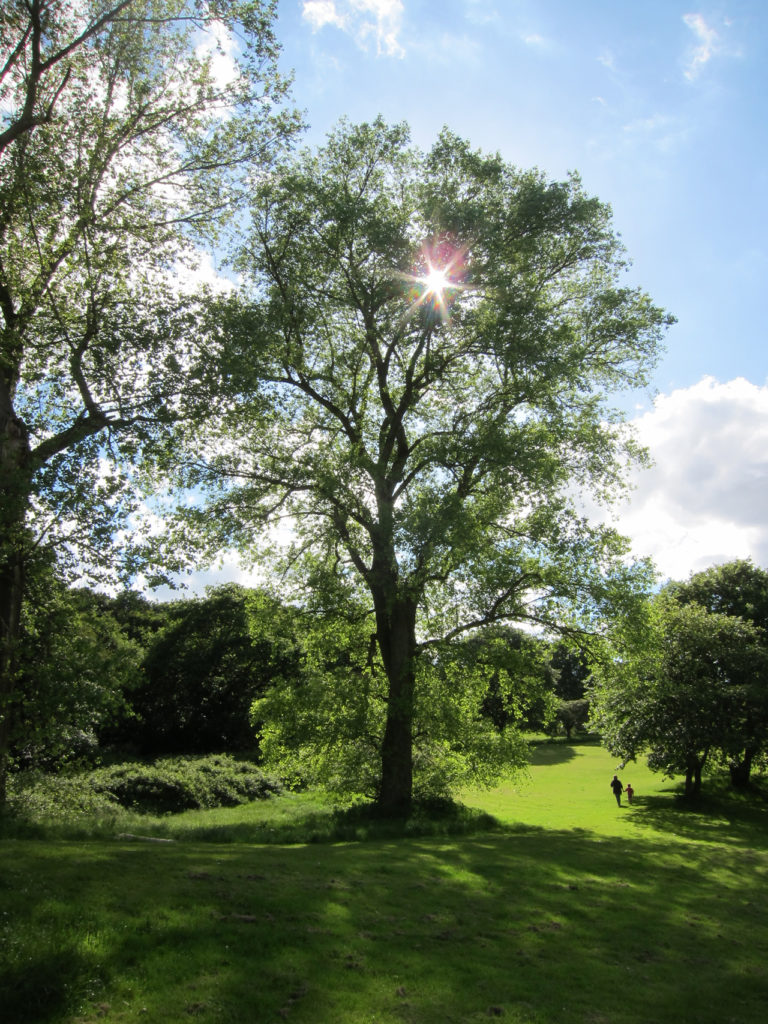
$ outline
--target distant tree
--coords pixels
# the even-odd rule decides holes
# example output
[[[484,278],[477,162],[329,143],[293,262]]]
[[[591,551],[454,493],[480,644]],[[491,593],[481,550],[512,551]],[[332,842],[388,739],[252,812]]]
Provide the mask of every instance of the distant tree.
[[[591,706],[586,698],[571,700],[564,700],[560,701],[555,711],[555,715],[550,730],[553,734],[562,729],[569,741],[574,731],[582,732],[586,730]]]
[[[753,565],[749,560],[735,560],[694,574],[685,582],[672,584],[669,589],[674,598],[682,604],[696,603],[711,612],[738,617],[758,628],[758,642],[768,651],[768,571]],[[731,743],[723,752],[734,788],[743,788],[749,785],[753,766],[768,753],[768,671],[758,671],[743,681],[739,700],[734,700],[731,715]]]
[[[98,753],[98,734],[126,710],[128,697],[141,678],[142,647],[126,636],[99,597],[86,590],[68,590],[50,567],[39,563],[29,566],[28,597],[22,621],[19,658],[19,683],[13,704],[8,709],[11,760],[17,765],[53,768],[80,758],[91,759]]]
[[[685,775],[685,796],[696,797],[701,789],[703,771],[708,760],[732,749],[743,723],[742,706],[753,677],[765,672],[768,664],[760,632],[751,624],[735,616],[708,611],[697,603],[679,604],[671,589],[658,595],[651,603],[648,621],[642,642],[626,646],[596,672],[591,692],[592,716],[609,750],[626,761],[647,752],[649,766],[670,776]]]
[[[479,635],[467,637],[460,646],[480,666],[484,666],[489,678],[487,693],[483,698],[482,709],[498,729],[513,725],[526,729],[540,729],[553,715],[556,702],[551,691],[552,678],[547,662],[550,646],[542,637],[507,626],[498,626]]]
[[[591,670],[587,654],[584,649],[572,647],[562,642],[557,642],[552,645],[549,664],[552,675],[554,692],[562,701],[570,701],[585,699],[586,686]]]
[[[130,695],[131,715],[117,733],[111,732],[107,738],[133,744],[142,754],[211,753],[255,750],[256,736],[248,718],[252,703],[267,690],[276,677],[292,677],[299,672],[298,655],[294,639],[295,623],[291,614],[265,595],[231,583],[210,589],[205,597],[177,601],[165,607],[166,624],[149,640],[142,664],[142,682]]]
[[[0,636],[0,805],[4,802],[10,707],[18,684],[17,665],[27,563],[42,542],[67,550],[78,564],[103,562],[113,553],[115,520],[136,500],[129,468],[143,446],[146,455],[179,411],[179,395],[195,378],[189,371],[205,343],[197,305],[176,295],[168,276],[173,266],[194,258],[196,242],[212,243],[235,213],[253,174],[296,124],[279,110],[286,83],[275,70],[278,50],[272,31],[276,5],[269,0],[94,0],[7,0],[0,10]],[[232,60],[222,74],[224,50]]]
[[[226,373],[189,437],[182,482],[210,491],[211,509],[189,513],[211,542],[253,546],[264,520],[290,515],[298,534],[292,568],[297,579],[321,560],[373,607],[377,654],[383,671],[384,719],[374,733],[378,756],[376,794],[380,809],[394,813],[410,805],[420,758],[421,715],[438,713],[425,694],[464,708],[474,724],[478,705],[464,701],[460,677],[431,694],[431,664],[447,664],[451,642],[496,623],[535,623],[550,629],[596,628],[647,579],[622,561],[626,548],[614,532],[589,524],[573,510],[574,483],[603,497],[620,487],[626,458],[638,453],[605,402],[608,392],[644,385],[668,317],[642,293],[617,283],[625,260],[606,207],[584,193],[576,177],[559,184],[477,152],[446,130],[427,155],[410,148],[407,129],[377,123],[339,127],[319,154],[305,153],[253,187],[252,229],[237,266],[252,284],[250,296],[222,303],[218,317]]]

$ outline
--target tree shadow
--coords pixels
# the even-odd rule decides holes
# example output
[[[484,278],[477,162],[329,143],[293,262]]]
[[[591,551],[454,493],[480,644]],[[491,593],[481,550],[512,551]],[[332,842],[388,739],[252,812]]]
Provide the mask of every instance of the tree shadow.
[[[540,829],[480,835],[451,842],[433,838],[286,847],[210,847],[181,843],[160,846],[93,843],[90,854],[81,844],[56,865],[55,894],[78,895],[78,906],[58,902],[60,914],[70,915],[72,953],[92,923],[89,908],[107,903],[116,911],[111,929],[101,920],[99,962],[104,973],[106,1003],[130,981],[138,993],[126,1013],[162,1020],[171,999],[178,1001],[178,1021],[192,1016],[204,1023],[245,1020],[242,1009],[258,1000],[257,1020],[289,1018],[297,1024],[356,1019],[406,1020],[418,1024],[503,1016],[549,1024],[688,1020],[758,1022],[767,986],[758,964],[768,933],[760,896],[751,892],[755,868],[746,850],[737,855],[702,846],[694,857],[677,843],[637,840],[628,850],[626,837],[596,838],[563,831]],[[53,1020],[63,980],[67,980],[70,1009],[89,999],[82,963],[60,961],[47,1015],[18,1017],[23,1022]],[[25,873],[31,884],[30,901],[40,900],[52,857],[26,842]],[[637,806],[646,815],[659,811],[655,800]],[[615,983],[632,969],[633,985]],[[29,992],[28,978],[16,992]]]
[[[538,766],[545,766],[565,763],[573,759],[577,756],[573,743],[565,740],[554,739],[554,740],[541,741],[531,744],[531,750],[529,760],[531,765]]]
[[[753,794],[745,795],[735,794],[727,796],[702,794],[697,801],[689,802],[670,789],[665,795],[633,798],[634,824],[652,828],[656,831],[693,841],[743,846],[768,851],[768,803],[763,796]]]

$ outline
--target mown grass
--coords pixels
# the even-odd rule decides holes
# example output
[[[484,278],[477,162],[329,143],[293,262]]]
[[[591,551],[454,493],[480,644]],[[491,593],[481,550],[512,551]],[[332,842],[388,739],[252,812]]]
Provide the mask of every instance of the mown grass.
[[[0,846],[0,953],[5,962],[0,992],[0,1019],[6,1024],[190,1021],[218,1024],[265,1022],[363,1024],[468,1022],[499,1018],[524,1024],[763,1024],[768,1004],[768,819],[765,802],[713,800],[700,812],[680,809],[670,786],[637,766],[620,774],[638,790],[636,805],[618,809],[607,785],[616,765],[599,746],[556,744],[535,749],[530,780],[462,796],[470,811],[395,827],[368,822],[355,812],[335,817],[323,801],[309,793],[236,808],[143,820],[142,833],[175,842],[102,838],[5,839]],[[343,833],[366,841],[332,841]],[[316,842],[286,843],[290,834]]]

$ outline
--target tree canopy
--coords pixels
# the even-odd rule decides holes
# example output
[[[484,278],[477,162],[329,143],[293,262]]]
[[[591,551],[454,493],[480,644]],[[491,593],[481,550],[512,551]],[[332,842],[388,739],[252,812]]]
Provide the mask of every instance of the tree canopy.
[[[342,123],[319,152],[304,152],[255,184],[251,230],[238,259],[250,292],[222,302],[216,314],[220,348],[208,382],[212,393],[186,443],[181,482],[207,491],[213,507],[191,509],[185,530],[195,521],[212,543],[257,548],[264,522],[288,517],[297,540],[289,561],[294,577],[332,595],[367,595],[374,646],[370,669],[383,680],[370,688],[382,711],[374,735],[380,760],[376,789],[381,808],[396,810],[411,800],[429,681],[452,641],[500,622],[566,630],[599,629],[607,610],[626,609],[647,580],[646,568],[625,564],[626,545],[612,530],[589,525],[576,509],[579,489],[604,498],[621,487],[626,462],[639,454],[607,402],[611,392],[646,384],[668,318],[642,291],[619,284],[625,258],[605,205],[585,194],[577,177],[553,183],[538,171],[520,171],[497,156],[478,153],[446,129],[428,154],[411,147],[406,127]],[[462,702],[462,679],[456,674],[439,688],[434,700]],[[477,722],[480,710],[470,700],[462,713]]]
[[[752,765],[765,754],[768,717],[768,648],[765,631],[757,622],[764,621],[768,574],[746,562],[733,562],[698,573],[683,583],[671,583],[649,603],[647,628],[626,638],[596,675],[592,692],[593,718],[610,750],[626,760],[647,753],[649,766],[670,776],[684,774],[686,795],[695,796],[699,793],[706,764],[728,765],[734,785],[747,786]]]
[[[178,412],[179,394],[194,381],[191,369],[204,344],[197,308],[171,280],[171,270],[194,258],[196,242],[211,243],[236,213],[250,179],[267,164],[276,145],[294,130],[296,119],[280,110],[286,84],[277,71],[277,46],[272,29],[276,5],[268,0],[82,0],[12,0],[2,5],[0,55],[0,567],[0,804],[24,589],[25,563],[41,542],[72,551],[78,565],[105,562],[116,552],[115,523],[134,501],[130,468],[142,448],[145,456]]]

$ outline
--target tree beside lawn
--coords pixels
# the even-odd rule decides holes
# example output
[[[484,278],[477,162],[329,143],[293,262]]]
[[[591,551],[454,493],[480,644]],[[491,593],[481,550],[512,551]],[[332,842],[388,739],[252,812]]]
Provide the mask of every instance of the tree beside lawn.
[[[676,598],[676,588],[672,585],[649,602],[646,629],[618,650],[595,672],[591,693],[592,718],[610,752],[626,761],[646,753],[649,767],[671,777],[684,776],[686,797],[696,797],[701,789],[703,771],[708,764],[723,760],[744,747],[745,710],[755,683],[768,669],[768,660],[761,630],[738,617],[710,611],[696,602],[681,604]]]
[[[371,612],[362,657],[380,712],[368,719],[378,759],[375,789],[380,809],[396,812],[409,806],[424,740],[451,745],[450,731],[436,736],[426,722],[460,718],[465,735],[479,722],[480,708],[465,698],[459,673],[436,685],[453,643],[501,623],[567,631],[599,630],[649,582],[645,566],[626,567],[626,545],[612,530],[588,524],[575,509],[578,488],[604,498],[621,489],[626,463],[640,454],[607,403],[609,393],[646,384],[668,317],[642,292],[619,284],[625,258],[605,205],[585,193],[577,177],[553,183],[537,171],[522,171],[444,131],[428,154],[411,147],[407,128],[378,122],[356,126],[343,123],[316,154],[306,151],[254,185],[250,232],[237,261],[249,292],[220,303],[217,391],[186,440],[179,481],[208,493],[209,505],[189,510],[187,532],[196,525],[211,548],[230,543],[254,552],[267,522],[290,519],[296,540],[282,579],[286,588],[325,578],[329,595],[345,595]]]
[[[179,296],[170,271],[196,260],[196,243],[210,247],[235,213],[251,176],[295,127],[295,118],[280,112],[286,84],[277,71],[278,48],[272,30],[276,6],[266,0],[123,0],[113,3],[8,0],[0,16],[0,562],[0,806],[4,799],[8,746],[20,680],[18,658],[28,566],[42,544],[55,550],[61,563],[103,565],[115,559],[116,525],[135,505],[134,463],[150,454],[179,412],[179,397],[194,377],[189,372],[204,345],[198,304]]]

